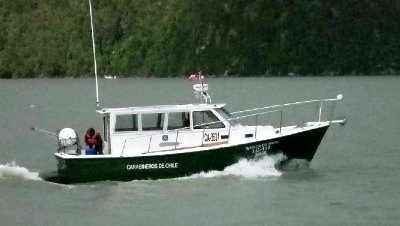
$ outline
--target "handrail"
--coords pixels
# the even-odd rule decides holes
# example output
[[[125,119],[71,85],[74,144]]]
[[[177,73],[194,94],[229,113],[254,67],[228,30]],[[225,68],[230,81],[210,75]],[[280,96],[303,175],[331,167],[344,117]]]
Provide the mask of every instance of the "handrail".
[[[276,110],[268,111],[257,113],[247,115],[235,117],[236,118],[231,118],[223,121],[228,121],[240,119],[250,117],[259,115],[263,115],[265,114],[277,112],[282,110],[284,109],[278,109]]]
[[[290,103],[279,105],[274,105],[263,107],[251,109],[241,111],[233,112],[229,113],[232,114],[230,115],[237,114],[254,111],[266,109],[279,107],[283,107],[287,106],[303,104],[319,102],[337,101],[342,99],[343,95],[342,94],[338,94],[336,98],[327,99],[317,100],[312,100],[297,102]]]

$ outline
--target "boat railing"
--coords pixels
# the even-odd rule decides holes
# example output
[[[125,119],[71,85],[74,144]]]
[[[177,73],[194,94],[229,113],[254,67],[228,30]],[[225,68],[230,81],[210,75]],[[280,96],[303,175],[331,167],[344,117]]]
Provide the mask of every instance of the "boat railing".
[[[309,104],[318,103],[319,105],[320,112],[322,111],[322,107],[324,102],[336,102],[342,99],[343,97],[343,95],[342,94],[338,94],[336,98],[330,98],[326,99],[302,101],[298,102],[289,103],[278,105],[274,105],[256,108],[233,112],[230,113],[231,115],[240,114],[244,113],[257,111],[267,109],[280,108],[285,107],[302,105]]]
[[[232,116],[240,115],[244,114],[244,116],[251,115],[256,116],[256,126],[260,120],[257,120],[260,111],[264,111],[260,113],[263,114],[265,110],[271,110],[271,112],[279,112],[275,120],[268,118],[268,123],[280,128],[280,130],[282,126],[299,126],[303,127],[306,122],[320,122],[325,121],[331,123],[344,123],[345,119],[335,120],[334,115],[336,104],[343,97],[340,93],[336,98],[317,100],[313,100],[290,103],[279,105],[275,105],[269,106],[250,109],[231,113]],[[234,119],[238,119],[236,116]]]
[[[222,120],[220,121],[216,121],[205,123],[193,125],[193,128],[198,127],[204,127],[201,129],[197,129],[191,130],[192,126],[183,127],[176,129],[163,131],[159,131],[141,136],[130,138],[125,139],[124,142],[121,154],[122,157],[126,147],[126,145],[128,141],[141,139],[147,137],[149,138],[148,146],[147,147],[147,151],[142,154],[149,153],[150,153],[152,141],[154,136],[163,134],[168,133],[176,133],[175,145],[172,149],[164,150],[162,151],[170,151],[178,149],[178,139],[181,131],[181,133],[184,131],[189,131],[193,134],[195,133],[202,134],[202,139],[203,140],[206,129],[210,129],[206,126],[223,122],[228,120]],[[202,147],[203,145],[203,141],[202,141],[201,145]],[[196,146],[191,146],[194,147],[198,147]],[[184,147],[187,148],[191,148],[189,147]]]
[[[191,148],[204,146],[205,133],[210,129],[210,125],[227,122],[228,126],[229,125],[227,129],[219,129],[219,131],[224,131],[228,133],[228,138],[227,142],[229,143],[231,138],[230,134],[233,126],[234,127],[238,124],[245,126],[254,126],[254,139],[257,139],[257,135],[258,131],[261,126],[272,126],[276,134],[282,134],[282,128],[290,126],[294,127],[303,128],[307,126],[307,122],[321,122],[338,123],[345,122],[342,120],[333,120],[334,113],[336,102],[342,99],[342,95],[340,94],[336,97],[338,98],[318,100],[312,100],[257,108],[241,111],[231,113],[232,117],[226,119],[194,125],[166,131],[159,131],[138,137],[130,138],[125,139],[121,154],[122,157],[128,141],[148,137],[148,143],[147,150],[142,154],[154,152],[151,149],[154,136],[166,133],[172,134],[176,133],[174,145],[170,149],[160,150],[163,151],[171,151],[184,148]],[[189,146],[181,146],[178,141],[182,133],[189,131],[193,134],[203,133],[200,137],[201,141],[195,143],[197,145]]]

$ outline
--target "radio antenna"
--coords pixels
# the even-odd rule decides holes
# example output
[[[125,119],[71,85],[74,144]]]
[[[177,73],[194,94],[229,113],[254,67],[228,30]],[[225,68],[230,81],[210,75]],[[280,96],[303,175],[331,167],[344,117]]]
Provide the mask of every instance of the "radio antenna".
[[[100,108],[99,99],[98,82],[97,68],[96,57],[95,45],[94,32],[93,20],[92,11],[92,7],[91,0],[88,0],[89,4],[90,16],[91,24],[92,38],[93,50],[94,68],[95,74],[96,92],[96,106],[98,110]]]

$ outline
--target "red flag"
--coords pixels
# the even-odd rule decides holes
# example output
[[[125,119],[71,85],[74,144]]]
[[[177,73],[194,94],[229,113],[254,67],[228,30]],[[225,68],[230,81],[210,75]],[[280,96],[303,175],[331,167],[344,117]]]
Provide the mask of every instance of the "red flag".
[[[199,82],[204,79],[204,76],[197,74],[193,74],[189,76],[188,79],[189,80],[193,82]]]
[[[191,81],[196,82],[200,81],[199,76],[197,74],[193,74],[191,75],[187,78]]]

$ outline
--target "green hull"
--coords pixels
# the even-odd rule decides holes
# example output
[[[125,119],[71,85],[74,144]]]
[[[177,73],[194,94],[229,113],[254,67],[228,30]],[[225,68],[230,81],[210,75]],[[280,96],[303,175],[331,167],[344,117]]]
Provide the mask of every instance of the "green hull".
[[[119,181],[126,181],[148,179],[152,179],[173,178],[187,176],[201,172],[205,172],[213,170],[222,170],[226,167],[238,162],[241,159],[257,159],[267,155],[272,155],[280,153],[284,154],[290,159],[303,159],[311,161],[321,141],[329,126],[319,128],[298,133],[278,138],[211,150],[185,153],[175,154],[169,154],[165,151],[163,155],[138,157],[123,157],[72,159],[67,159],[56,156],[58,163],[58,171],[57,175],[45,178],[47,180],[62,183],[79,183],[108,180]]]

